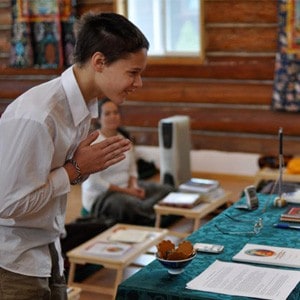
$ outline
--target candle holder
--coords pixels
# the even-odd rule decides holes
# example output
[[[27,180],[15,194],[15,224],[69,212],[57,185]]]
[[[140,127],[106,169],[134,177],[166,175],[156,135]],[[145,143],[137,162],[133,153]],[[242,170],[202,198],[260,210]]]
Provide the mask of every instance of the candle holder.
[[[272,190],[271,195],[273,194],[277,184],[278,184],[278,197],[275,198],[273,202],[273,205],[276,207],[283,207],[287,205],[287,201],[284,198],[282,194],[282,182],[284,162],[283,157],[283,132],[282,128],[279,128],[278,134],[279,142],[279,175],[278,179],[275,183]],[[265,206],[263,210],[265,212],[269,203],[269,200],[267,200]]]

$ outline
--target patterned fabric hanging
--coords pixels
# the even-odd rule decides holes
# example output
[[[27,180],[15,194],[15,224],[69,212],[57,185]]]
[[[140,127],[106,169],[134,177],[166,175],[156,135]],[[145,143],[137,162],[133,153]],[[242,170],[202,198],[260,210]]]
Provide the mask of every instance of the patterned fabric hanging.
[[[297,10],[300,14],[300,2],[296,0],[278,0],[279,33],[278,34],[278,51],[276,55],[275,68],[274,85],[273,89],[272,106],[272,110],[295,112],[300,112],[300,41],[294,40],[299,44],[295,47],[295,42],[292,47],[289,39],[292,32],[291,24],[287,23],[292,21],[296,28],[296,16],[300,20],[299,13],[297,16]],[[293,19],[291,20],[291,15],[287,15],[293,13]]]
[[[74,8],[75,6],[74,1],[70,0],[12,0],[12,17],[13,21],[12,30],[10,66],[15,67],[23,68],[27,67],[48,68],[56,68],[64,66],[68,66],[72,64],[72,54],[75,41],[73,29],[75,18]]]

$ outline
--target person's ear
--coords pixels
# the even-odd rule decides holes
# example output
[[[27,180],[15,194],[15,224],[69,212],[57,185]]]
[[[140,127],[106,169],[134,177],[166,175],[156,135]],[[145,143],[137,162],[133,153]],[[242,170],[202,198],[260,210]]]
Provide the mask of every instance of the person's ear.
[[[92,62],[94,69],[98,72],[102,72],[103,69],[105,64],[105,56],[100,52],[95,52],[93,56],[92,57]]]

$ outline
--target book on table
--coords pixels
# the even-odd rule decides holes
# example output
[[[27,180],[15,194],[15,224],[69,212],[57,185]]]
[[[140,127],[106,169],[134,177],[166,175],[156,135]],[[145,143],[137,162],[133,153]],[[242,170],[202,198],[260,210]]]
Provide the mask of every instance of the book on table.
[[[233,256],[232,260],[242,262],[247,262],[251,263],[260,264],[280,266],[295,268],[300,268],[300,249],[296,249],[284,247],[280,247],[265,245],[254,244],[248,243],[234,256]]]
[[[179,185],[179,191],[184,192],[192,192],[199,193],[204,194],[202,193],[207,193],[211,192],[215,190],[219,187],[219,182],[216,180],[205,179],[199,178],[191,178],[191,179]]]
[[[125,228],[123,229],[121,228],[113,232],[109,238],[110,241],[118,242],[131,243],[138,243],[142,242],[149,237],[150,234],[152,233],[146,230],[132,229]]]
[[[197,193],[179,192],[171,192],[158,203],[159,205],[175,207],[188,208],[192,208],[199,204],[202,200],[201,198],[201,194]]]
[[[288,206],[284,213],[282,213],[280,217],[280,221],[291,222],[300,222],[300,206]]]
[[[118,257],[123,255],[132,248],[132,245],[128,244],[102,241],[98,241],[93,244],[88,246],[84,251],[87,254],[100,256],[111,257]]]

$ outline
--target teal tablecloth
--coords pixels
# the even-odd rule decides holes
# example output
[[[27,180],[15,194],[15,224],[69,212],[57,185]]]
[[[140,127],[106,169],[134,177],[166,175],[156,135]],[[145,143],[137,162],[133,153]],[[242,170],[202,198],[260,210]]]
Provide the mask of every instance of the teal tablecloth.
[[[273,228],[273,224],[279,222],[279,216],[285,208],[276,208],[272,206],[274,196],[265,195],[259,194],[260,205],[258,209],[254,211],[242,211],[237,209],[232,206],[193,233],[187,239],[193,243],[198,242],[223,244],[225,246],[224,251],[220,254],[214,254],[198,253],[196,258],[186,268],[183,273],[176,275],[170,275],[165,268],[161,266],[159,262],[155,260],[119,285],[116,299],[119,300],[165,300],[218,299],[222,300],[233,299],[251,299],[249,298],[225,295],[221,294],[204,292],[186,289],[185,284],[197,276],[216,260],[228,261],[232,261],[232,257],[247,243],[261,244],[286,247],[300,248],[300,231],[298,230]],[[222,234],[215,226],[216,223],[223,229],[233,231],[247,231],[251,230],[254,222],[258,217],[262,217],[264,226],[259,234],[255,236]],[[290,300],[300,300],[300,282],[287,299]],[[230,219],[225,215],[235,216],[235,218],[244,220],[246,222],[237,222]],[[262,210],[265,206],[266,200],[268,204],[266,211]],[[240,201],[244,201],[243,197]]]

